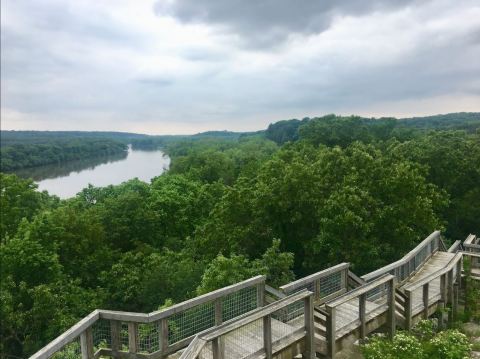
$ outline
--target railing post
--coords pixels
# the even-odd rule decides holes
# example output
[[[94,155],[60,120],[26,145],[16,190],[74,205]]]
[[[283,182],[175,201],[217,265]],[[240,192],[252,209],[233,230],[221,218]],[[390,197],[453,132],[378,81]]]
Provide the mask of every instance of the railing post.
[[[442,300],[441,299],[438,303],[439,313],[439,321],[438,319],[439,324],[438,325],[440,330],[443,330],[445,325],[445,302]]]
[[[222,324],[223,322],[223,306],[222,297],[215,299],[215,325],[217,326]],[[223,338],[219,338],[219,342],[218,343],[220,352],[224,353],[224,343]]]
[[[220,341],[218,337],[217,337],[212,340],[212,353],[213,359],[223,359],[224,356],[222,351],[219,349],[221,348],[219,343]]]
[[[454,286],[454,297],[452,309],[453,320],[456,321],[458,317],[458,307],[459,291],[459,287],[458,283],[455,283]]]
[[[120,337],[121,329],[121,322],[116,320],[110,320],[111,340],[112,357],[115,358],[119,358],[119,352],[121,348],[121,341]]]
[[[442,274],[440,278],[440,293],[441,299],[444,303],[444,306],[447,300],[447,286],[446,282],[447,278],[446,279],[446,274]]]
[[[129,322],[128,325],[128,337],[129,349],[129,353],[133,353],[131,354],[137,353],[138,349],[137,345],[138,345],[137,341],[138,331],[138,324],[133,322]]]
[[[80,336],[81,352],[82,359],[93,359],[94,355],[93,340],[92,330],[91,327],[85,330]]]
[[[366,293],[359,295],[359,309],[360,329],[360,337],[361,339],[365,339],[366,335]]]
[[[326,306],[327,316],[326,330],[327,352],[327,358],[333,359],[335,355],[336,347],[336,309],[333,307]]]
[[[447,290],[448,294],[448,303],[452,308],[454,300],[453,277],[453,269],[449,271],[447,277],[448,286]],[[453,320],[453,313],[451,309],[448,314],[449,322],[452,322]]]
[[[257,295],[257,308],[263,307],[265,304],[265,283],[263,282],[256,285]]]
[[[428,319],[429,300],[429,284],[428,282],[423,285],[423,304],[424,308],[423,309],[423,317],[424,319]]]
[[[267,315],[263,317],[263,338],[265,354],[265,358],[267,359],[271,359],[272,357],[272,338],[271,319],[271,315]]]
[[[456,277],[456,283],[457,283],[459,288],[461,288],[461,277],[463,264],[462,263],[462,258],[457,262],[456,267],[457,265],[456,272],[457,270]]]
[[[410,331],[412,327],[412,292],[407,290],[404,292],[406,293],[405,308],[405,330]]]
[[[388,317],[387,322],[389,334],[392,339],[395,335],[396,330],[395,301],[395,285],[396,281],[393,277],[388,283],[388,292],[387,296],[388,306]]]
[[[304,359],[315,359],[315,352],[314,329],[314,308],[313,297],[310,295],[304,299],[304,316],[306,333],[305,342],[305,350]]]
[[[320,287],[320,279],[316,279],[314,282],[314,295],[315,301],[320,300],[321,296]]]
[[[160,331],[159,332],[159,348],[160,352],[162,355],[166,355],[166,353],[168,346],[168,338],[169,334],[168,323],[168,318],[164,318],[160,320],[159,327]]]

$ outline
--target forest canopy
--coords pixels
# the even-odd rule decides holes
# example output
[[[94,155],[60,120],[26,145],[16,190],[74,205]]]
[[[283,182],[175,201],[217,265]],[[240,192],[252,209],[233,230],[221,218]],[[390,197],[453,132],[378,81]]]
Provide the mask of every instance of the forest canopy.
[[[201,136],[135,139],[141,145],[143,140],[155,146],[160,144],[172,159],[171,170],[147,183],[134,179],[117,186],[85,188],[73,198],[65,200],[38,191],[34,181],[4,173],[0,174],[1,234],[0,257],[2,338],[0,352],[26,358],[95,308],[135,311],[152,311],[167,303],[178,302],[258,274],[265,274],[270,285],[277,286],[343,261],[350,262],[353,271],[360,275],[398,259],[434,229],[443,230],[447,240],[463,239],[469,233],[480,233],[480,132],[472,127],[471,117],[465,116],[466,129],[448,119],[434,125],[404,126],[392,119],[376,120],[329,115],[325,117],[292,122],[284,121],[260,133],[237,135],[217,133]]]

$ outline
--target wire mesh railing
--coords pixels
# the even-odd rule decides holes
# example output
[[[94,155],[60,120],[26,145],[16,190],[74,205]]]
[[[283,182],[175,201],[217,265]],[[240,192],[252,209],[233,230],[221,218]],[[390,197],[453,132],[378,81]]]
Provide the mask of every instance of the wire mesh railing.
[[[365,337],[367,333],[367,322],[381,315],[387,314],[387,324],[389,332],[393,337],[395,330],[395,277],[390,274],[386,274],[381,277],[375,279],[368,283],[364,284],[341,296],[325,303],[327,352],[325,353],[330,357],[334,357],[336,349],[336,342],[345,335],[354,331],[358,330],[361,338]]]
[[[441,244],[440,231],[436,231],[431,234],[405,256],[399,260],[363,276],[361,278],[368,282],[369,282],[386,274],[390,274],[396,277],[397,283],[403,283],[409,278],[436,252],[440,250]]]
[[[265,276],[258,276],[242,282],[206,294],[178,304],[163,310],[147,314],[97,310],[92,313],[32,356],[31,359],[64,358],[90,358],[102,356],[108,356],[118,357],[130,353],[142,355],[150,355],[154,354],[159,357],[164,357],[188,345],[197,334],[231,319],[252,311],[264,305]]]
[[[442,302],[453,307],[455,306],[455,298],[454,291],[458,289],[453,288],[461,282],[461,268],[463,254],[460,252],[453,257],[445,267],[415,282],[404,287],[405,297],[404,309],[405,317],[405,327],[408,329],[412,327],[414,318],[420,313],[422,313],[425,320],[430,314],[431,306],[440,302]]]
[[[328,300],[347,292],[348,288],[348,280],[349,263],[341,263],[341,264],[334,266],[287,284],[280,287],[281,292],[287,295],[298,292],[305,289],[314,293],[314,299],[316,304],[320,304]]]
[[[291,346],[290,350],[297,350],[298,353],[289,352],[293,355],[303,354],[310,358],[314,356],[313,329],[313,294],[305,289],[236,319],[200,334],[192,341],[190,345],[182,354],[181,359],[192,359],[199,358],[204,359],[256,357],[260,356],[271,357],[272,353],[277,353]],[[300,352],[300,347],[293,345],[300,340],[305,340],[304,350]]]

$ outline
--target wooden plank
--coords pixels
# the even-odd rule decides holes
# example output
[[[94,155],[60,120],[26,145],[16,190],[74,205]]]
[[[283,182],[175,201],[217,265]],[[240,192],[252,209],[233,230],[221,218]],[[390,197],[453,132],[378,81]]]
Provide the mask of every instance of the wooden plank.
[[[366,293],[359,295],[359,310],[360,330],[360,337],[361,339],[365,339],[366,335]]]
[[[268,359],[272,359],[272,334],[271,321],[271,317],[272,316],[268,315],[264,317],[263,318],[263,344],[265,352],[265,358]]]
[[[304,316],[305,338],[305,348],[304,359],[315,359],[314,338],[315,329],[314,326],[314,307],[313,298],[311,296],[304,298]]]
[[[388,333],[389,331],[390,338],[393,338],[395,336],[396,330],[395,301],[395,278],[391,279],[388,286],[387,301],[388,308],[387,321]]]
[[[138,333],[138,324],[133,322],[129,322],[128,325],[128,334],[129,352],[132,353],[137,353],[138,351],[138,339],[137,341]]]
[[[80,335],[81,353],[82,359],[93,359],[94,354],[93,341],[93,337],[91,327],[89,327]]]
[[[326,340],[327,342],[327,357],[330,358],[334,358],[336,349],[336,308],[334,307],[327,307],[327,314],[328,312],[327,321],[327,328],[326,326],[327,336]]]

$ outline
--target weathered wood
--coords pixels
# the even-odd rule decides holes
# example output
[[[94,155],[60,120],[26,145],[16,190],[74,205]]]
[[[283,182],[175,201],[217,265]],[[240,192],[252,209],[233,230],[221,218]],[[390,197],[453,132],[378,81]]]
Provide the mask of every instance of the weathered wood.
[[[458,283],[455,283],[453,292],[454,292],[452,309],[453,321],[456,321],[458,318],[458,309],[459,291],[459,287]]]
[[[334,273],[343,271],[344,270],[348,270],[349,266],[349,263],[342,263],[335,266],[326,269],[308,276],[292,282],[287,284],[280,287],[280,290],[285,293],[290,293],[299,288],[301,288],[313,282],[318,279],[326,277]]]
[[[423,294],[423,317],[424,319],[428,319],[428,315],[429,299],[429,284],[428,282],[423,285]]]
[[[81,349],[81,353],[82,359],[93,359],[94,354],[93,341],[93,337],[91,327],[89,327],[81,334],[80,339]]]
[[[138,339],[137,341],[138,333],[138,324],[133,322],[129,322],[128,325],[128,338],[129,348],[128,348],[130,353],[137,353],[138,351]]]
[[[263,307],[265,304],[265,283],[263,282],[256,285],[257,292],[257,308]]]
[[[118,358],[118,353],[121,349],[121,322],[116,320],[110,320],[110,325],[111,343],[112,355],[114,358]]]
[[[312,293],[306,290],[302,291],[291,295],[274,303],[268,305],[251,312],[245,314],[236,318],[236,320],[231,322],[227,322],[215,328],[207,333],[203,338],[209,341],[216,337],[224,335],[245,325],[254,321],[262,318],[267,315],[269,315],[289,305],[305,298],[312,295]]]
[[[167,351],[168,345],[169,347],[168,339],[169,333],[168,324],[168,320],[169,319],[165,318],[161,320],[160,319],[159,326],[160,330],[159,335],[159,351],[163,354],[165,355]]]
[[[304,359],[315,359],[315,352],[314,335],[315,331],[314,324],[314,305],[312,296],[304,298],[304,315],[305,337],[305,348]]]
[[[366,293],[359,295],[359,310],[360,330],[360,337],[361,339],[365,339],[366,335]]]
[[[396,331],[396,327],[395,304],[395,278],[392,278],[388,283],[388,289],[387,300],[388,306],[387,325],[390,338],[394,338]]]
[[[411,251],[402,258],[395,262],[381,268],[365,275],[360,278],[368,282],[385,274],[389,273],[399,267],[407,263],[411,260],[415,258],[415,257],[419,252],[433,241],[436,241],[440,236],[440,231],[435,231],[426,238],[418,245]],[[416,263],[414,266],[415,269],[419,263]]]
[[[333,359],[335,355],[336,349],[336,307],[326,307],[328,315],[327,316],[327,325],[326,329],[327,335],[326,339],[327,345],[327,358]]]
[[[212,340],[212,353],[213,359],[223,359],[223,357],[224,357],[219,344],[219,338],[217,337]]]
[[[265,352],[265,358],[267,359],[271,359],[272,357],[272,334],[271,321],[271,317],[272,316],[268,315],[264,317],[263,318],[263,344]]]
[[[405,310],[405,330],[410,331],[412,327],[412,301],[413,303],[412,296],[412,292],[408,291],[406,291],[406,295]]]

